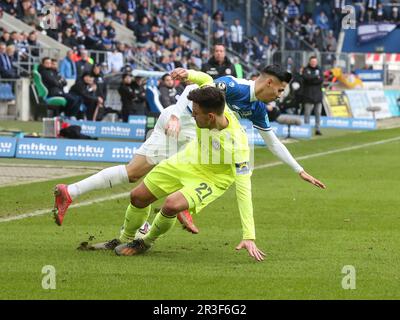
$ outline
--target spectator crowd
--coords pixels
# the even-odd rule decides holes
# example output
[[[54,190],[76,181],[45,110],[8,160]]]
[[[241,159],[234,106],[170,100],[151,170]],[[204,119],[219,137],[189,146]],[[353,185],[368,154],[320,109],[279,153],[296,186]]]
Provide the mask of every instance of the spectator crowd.
[[[143,79],[127,76],[128,71],[136,67],[169,72],[177,67],[191,68],[205,71],[214,78],[224,75],[244,76],[242,65],[261,65],[278,53],[282,46],[288,51],[319,51],[336,52],[337,38],[343,15],[340,9],[349,1],[339,0],[322,1],[280,0],[261,0],[253,4],[261,12],[260,21],[254,21],[260,26],[257,34],[247,38],[243,21],[235,15],[232,21],[226,22],[223,9],[212,13],[208,7],[209,2],[204,0],[155,0],[150,2],[146,0],[53,0],[55,28],[43,29],[42,20],[47,13],[46,0],[2,0],[0,4],[0,15],[5,11],[36,29],[29,33],[0,30],[0,77],[9,79],[18,78],[21,74],[16,65],[34,57],[39,58],[38,32],[41,32],[71,48],[66,57],[59,61],[56,72],[59,79],[76,81],[65,97],[74,116],[82,116],[82,112],[89,118],[97,117],[95,110],[104,105],[106,97],[106,76],[120,73],[124,75],[119,89],[122,104],[126,106],[124,120],[128,114],[146,112],[146,104],[143,100]],[[354,2],[358,22],[399,22],[399,0],[359,0]],[[179,90],[167,76],[160,79],[161,104],[166,105],[173,102]],[[131,30],[136,39],[135,43],[124,43],[116,39],[116,22]],[[225,11],[237,11],[244,7],[244,0],[220,1]],[[213,49],[209,52],[204,42],[197,42],[181,36],[182,28],[204,40],[210,38]],[[284,44],[278,28],[282,22],[286,27]],[[286,60],[288,71],[295,71],[291,57]],[[127,102],[130,95],[135,94],[135,104]],[[237,54],[232,60],[228,58],[227,50]],[[70,95],[81,96],[79,104]],[[100,52],[95,56],[89,56],[93,50]],[[94,98],[90,98],[85,90],[89,90]],[[41,71],[47,70],[42,61]],[[78,104],[85,105],[84,112],[82,107],[76,108]],[[60,80],[59,87],[64,83]]]

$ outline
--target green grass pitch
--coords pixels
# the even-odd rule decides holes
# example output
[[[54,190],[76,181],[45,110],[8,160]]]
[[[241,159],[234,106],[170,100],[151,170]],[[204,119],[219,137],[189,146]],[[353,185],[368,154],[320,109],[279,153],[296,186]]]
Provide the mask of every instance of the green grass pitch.
[[[181,230],[178,224],[168,235],[158,241],[152,250],[143,256],[131,257],[116,257],[113,252],[85,252],[76,250],[79,243],[93,236],[99,241],[113,238],[118,234],[128,202],[127,198],[103,202],[71,209],[62,227],[55,226],[50,214],[14,221],[0,223],[0,299],[383,299],[400,299],[400,140],[320,156],[299,161],[305,169],[328,185],[326,190],[320,190],[302,181],[284,164],[254,171],[252,182],[258,246],[268,254],[263,263],[254,262],[245,252],[236,252],[234,248],[240,242],[241,230],[233,188],[195,218],[201,234],[192,235]],[[52,181],[0,188],[0,218],[52,207],[52,187],[59,182],[71,183],[81,177],[69,178],[61,182],[55,177]],[[400,128],[369,132],[350,132],[291,144],[287,147],[298,157],[399,137]],[[356,290],[342,289],[342,267],[350,264],[356,269]],[[56,290],[42,289],[42,268],[47,264],[56,268]],[[81,197],[81,201],[129,191],[132,185],[124,185],[109,191],[97,191]],[[270,153],[257,148],[255,158],[257,165],[278,161]]]

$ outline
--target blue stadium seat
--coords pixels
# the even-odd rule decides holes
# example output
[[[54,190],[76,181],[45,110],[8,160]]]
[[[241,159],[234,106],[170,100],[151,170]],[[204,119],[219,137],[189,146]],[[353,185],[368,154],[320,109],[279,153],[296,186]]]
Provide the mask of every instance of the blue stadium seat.
[[[15,100],[15,95],[13,94],[11,85],[8,83],[0,83],[0,101],[8,101]]]

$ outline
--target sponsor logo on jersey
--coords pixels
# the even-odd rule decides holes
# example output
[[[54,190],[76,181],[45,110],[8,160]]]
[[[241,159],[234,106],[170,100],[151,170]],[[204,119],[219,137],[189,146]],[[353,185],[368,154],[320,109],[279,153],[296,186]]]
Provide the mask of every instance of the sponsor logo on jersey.
[[[212,141],[212,145],[214,149],[219,150],[221,149],[221,146],[219,141],[214,139]]]
[[[225,83],[223,82],[218,82],[216,85],[218,89],[220,89],[222,91],[226,91],[227,88]]]
[[[247,174],[251,171],[250,170],[249,162],[243,162],[241,163],[237,163],[235,164],[236,170],[236,174],[239,175],[243,174]]]

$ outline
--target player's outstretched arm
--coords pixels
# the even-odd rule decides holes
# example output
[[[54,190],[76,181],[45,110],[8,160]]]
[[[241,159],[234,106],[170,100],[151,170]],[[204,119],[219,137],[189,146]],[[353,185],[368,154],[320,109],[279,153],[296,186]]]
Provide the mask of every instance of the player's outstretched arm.
[[[304,180],[320,188],[324,189],[327,187],[323,183],[307,173],[298,163],[293,157],[288,150],[283,144],[276,136],[273,130],[266,131],[258,129],[259,132],[266,144],[270,151],[282,161],[287,164]]]
[[[189,70],[182,68],[175,68],[171,73],[171,77],[176,80],[193,82],[201,87],[205,85],[209,85],[213,83],[213,78],[207,74],[203,72],[190,69],[191,70]]]
[[[305,171],[303,169],[303,171],[299,173],[300,177],[304,180],[322,189],[326,189],[326,188],[325,184],[320,181],[309,174]]]
[[[251,257],[252,257],[258,261],[263,261],[265,256],[265,253],[259,249],[257,247],[254,240],[247,239],[243,239],[236,248],[236,250],[246,249]]]

